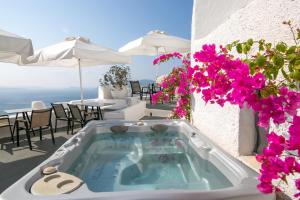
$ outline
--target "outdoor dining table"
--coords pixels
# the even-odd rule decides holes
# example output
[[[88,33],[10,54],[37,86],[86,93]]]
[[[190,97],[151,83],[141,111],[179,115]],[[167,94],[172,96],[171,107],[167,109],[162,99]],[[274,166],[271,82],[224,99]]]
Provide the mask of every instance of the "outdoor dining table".
[[[87,111],[89,107],[90,107],[93,111],[95,107],[98,115],[98,119],[102,119],[103,121],[103,117],[102,110],[107,110],[107,109],[111,110],[115,104],[116,103],[104,103],[95,101],[91,102],[86,102],[82,101],[84,102],[78,101],[80,102],[73,102],[71,103],[79,106],[83,106],[86,111]]]
[[[8,115],[16,114],[15,115],[15,119],[13,127],[13,132],[12,130],[13,136],[15,131],[15,130],[18,125],[17,122],[18,124],[18,118],[21,113],[22,115],[23,120],[29,121],[29,118],[28,113],[31,113],[33,109],[31,108],[20,108],[22,109],[18,109],[4,110]],[[19,134],[17,134],[17,146],[19,146]]]
[[[29,120],[29,118],[28,113],[31,112],[32,112],[32,108],[20,108],[22,109],[17,109],[3,110],[9,115],[15,114],[15,119],[13,129],[12,133],[13,131],[13,135],[15,130],[15,129],[18,117],[19,117],[19,113],[20,115],[21,113],[24,120]]]

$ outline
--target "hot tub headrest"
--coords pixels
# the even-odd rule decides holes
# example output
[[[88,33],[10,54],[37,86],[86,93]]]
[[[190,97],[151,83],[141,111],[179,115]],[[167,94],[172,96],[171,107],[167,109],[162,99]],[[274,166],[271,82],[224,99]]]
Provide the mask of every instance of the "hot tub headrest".
[[[151,130],[157,133],[163,133],[167,131],[168,130],[168,126],[164,124],[156,124],[152,126],[151,125]]]
[[[128,126],[120,125],[117,125],[110,127],[110,130],[114,133],[124,133],[128,131]]]
[[[49,175],[46,175],[41,178],[35,182],[33,184],[30,190],[30,192],[34,195],[51,195],[66,194],[71,192],[77,189],[83,184],[82,180],[72,175],[66,173],[60,172],[56,172]]]

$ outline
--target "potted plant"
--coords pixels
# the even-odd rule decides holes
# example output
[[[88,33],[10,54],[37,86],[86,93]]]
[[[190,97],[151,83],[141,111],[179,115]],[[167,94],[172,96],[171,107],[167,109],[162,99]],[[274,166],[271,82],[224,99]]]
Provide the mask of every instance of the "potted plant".
[[[113,65],[109,70],[109,71],[104,74],[103,79],[99,79],[100,85],[104,89],[103,92],[103,97],[105,98],[107,92],[105,91],[108,87],[110,89],[111,95],[114,98],[123,98],[127,96],[128,96],[128,88],[127,90],[128,81],[130,77],[130,70],[129,66],[119,65]]]

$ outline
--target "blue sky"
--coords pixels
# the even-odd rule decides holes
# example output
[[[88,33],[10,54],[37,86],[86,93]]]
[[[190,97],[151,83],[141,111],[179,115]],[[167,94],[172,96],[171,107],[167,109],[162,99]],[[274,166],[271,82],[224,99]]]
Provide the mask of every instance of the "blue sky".
[[[116,50],[127,42],[135,39],[145,34],[151,30],[159,29],[165,31],[169,34],[189,39],[191,34],[192,0],[75,0],[28,0],[24,1],[20,0],[0,0],[1,5],[0,10],[1,15],[0,22],[0,28],[32,39],[34,48],[38,49],[56,43],[63,41],[66,36],[81,36],[88,37],[94,42]],[[78,87],[78,75],[76,69],[54,68],[22,67],[11,64],[0,63],[0,87],[38,87],[53,88]],[[153,57],[143,57],[133,57],[133,62],[131,69],[133,79],[153,79],[155,75],[155,71],[152,65]],[[106,67],[92,67],[83,69],[83,82],[85,87],[96,87],[98,84],[98,80],[108,68]],[[170,71],[172,64],[164,64],[159,67],[159,74],[164,74]]]

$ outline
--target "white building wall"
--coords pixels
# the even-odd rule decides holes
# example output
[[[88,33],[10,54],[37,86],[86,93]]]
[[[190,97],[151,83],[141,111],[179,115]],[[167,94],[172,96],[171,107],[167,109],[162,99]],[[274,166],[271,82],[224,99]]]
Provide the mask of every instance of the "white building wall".
[[[225,45],[235,40],[245,40],[249,38],[258,39],[263,38],[271,42],[284,41],[291,44],[293,40],[288,28],[281,23],[290,19],[298,27],[300,27],[300,0],[207,0],[194,0],[194,7],[192,29],[192,51],[199,50],[204,43],[213,43]],[[192,102],[192,110],[193,124],[225,150],[234,156],[251,154],[255,143],[255,132],[253,115],[250,111],[242,110],[235,106],[227,105],[222,108],[217,105],[205,105],[200,96],[196,94]],[[206,26],[211,31],[207,34]],[[210,20],[214,24],[209,26]],[[215,16],[218,20],[212,20]],[[226,12],[220,10],[228,10]],[[210,8],[206,10],[203,8]]]

